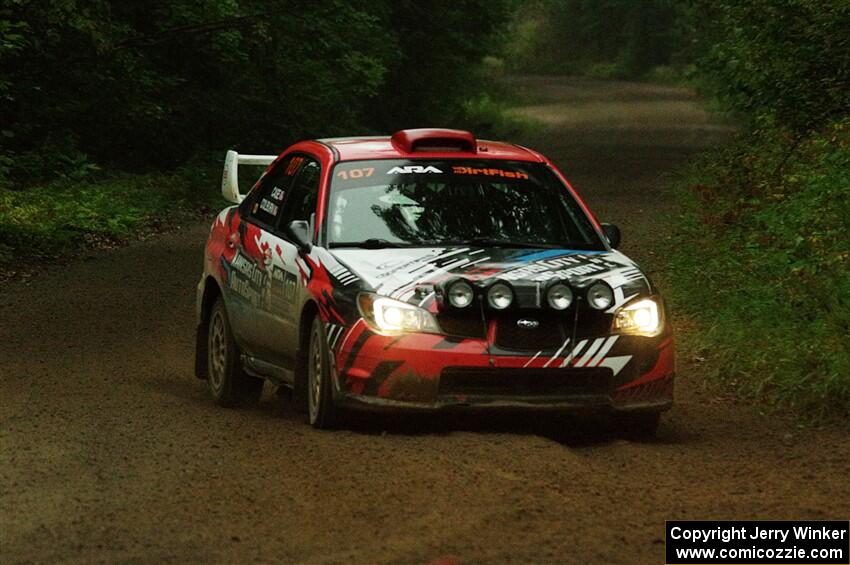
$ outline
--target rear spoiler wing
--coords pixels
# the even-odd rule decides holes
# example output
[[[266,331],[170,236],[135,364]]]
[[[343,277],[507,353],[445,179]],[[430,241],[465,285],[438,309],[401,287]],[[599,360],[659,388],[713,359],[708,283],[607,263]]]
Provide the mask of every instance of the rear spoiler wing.
[[[238,165],[267,166],[276,159],[277,155],[250,155],[240,154],[232,150],[227,150],[222,177],[221,191],[224,198],[229,202],[236,204],[240,203],[244,199],[244,195],[240,194],[238,180]]]

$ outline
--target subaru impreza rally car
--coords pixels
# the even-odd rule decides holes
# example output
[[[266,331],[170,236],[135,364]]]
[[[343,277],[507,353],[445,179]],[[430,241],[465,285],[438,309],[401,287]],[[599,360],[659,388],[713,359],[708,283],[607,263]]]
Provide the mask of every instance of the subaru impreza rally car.
[[[615,226],[598,222],[556,167],[543,155],[514,144],[478,140],[469,132],[439,129],[403,130],[389,137],[360,137],[299,141],[278,156],[241,155],[228,151],[221,191],[234,205],[222,211],[213,223],[205,249],[204,268],[197,291],[197,376],[206,380],[214,401],[225,406],[259,397],[265,379],[294,391],[294,400],[305,407],[312,425],[322,428],[337,424],[347,408],[404,409],[543,408],[614,413],[636,433],[654,433],[661,412],[671,407],[674,375],[673,338],[658,291],[635,263],[616,250],[621,235]],[[246,196],[239,193],[238,166],[269,165]]]

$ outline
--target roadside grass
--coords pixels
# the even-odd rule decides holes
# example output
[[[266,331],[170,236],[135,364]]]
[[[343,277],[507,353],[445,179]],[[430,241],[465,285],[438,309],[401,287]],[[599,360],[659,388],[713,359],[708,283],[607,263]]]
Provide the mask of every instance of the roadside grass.
[[[671,259],[671,277],[674,307],[695,320],[696,330],[685,334],[683,348],[706,358],[710,374],[750,396],[817,420],[850,415],[850,118],[803,138],[793,138],[772,127],[754,131],[704,156],[685,170],[674,189],[683,206]]]
[[[91,174],[84,178],[63,178],[24,188],[0,187],[0,270],[7,276],[27,266],[43,264],[57,257],[87,248],[111,247],[151,231],[157,231],[172,223],[176,223],[207,214],[224,203],[219,194],[220,164],[207,159],[194,161],[174,171],[137,174],[123,172]]]
[[[464,106],[464,118],[458,126],[469,130],[480,139],[505,140],[521,137],[537,125],[530,120],[510,113],[511,104],[508,97],[514,95],[503,92],[504,87],[500,85],[494,95],[485,94],[467,101]]]

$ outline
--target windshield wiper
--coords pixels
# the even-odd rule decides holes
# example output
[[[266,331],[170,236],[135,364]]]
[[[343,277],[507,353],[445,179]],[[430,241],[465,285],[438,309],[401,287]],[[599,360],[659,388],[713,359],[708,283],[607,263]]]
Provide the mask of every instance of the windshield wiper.
[[[441,241],[437,240],[424,240],[412,242],[392,242],[382,238],[369,238],[362,241],[352,242],[329,242],[329,248],[343,248],[347,247],[354,248],[373,249],[392,248],[425,247],[467,246],[472,245],[486,247],[519,248],[542,248],[549,249],[562,247],[561,245],[552,243],[526,242],[521,242],[481,237],[475,237],[470,239]]]
[[[469,245],[469,244],[486,247],[524,248],[557,248],[561,246],[553,243],[527,242],[523,242],[506,240],[481,237],[474,237],[469,239],[452,243],[463,245]]]
[[[328,246],[332,248],[345,247],[352,247],[368,249],[393,248],[404,246],[404,244],[393,242],[380,238],[369,238],[365,240],[357,242],[331,242]]]

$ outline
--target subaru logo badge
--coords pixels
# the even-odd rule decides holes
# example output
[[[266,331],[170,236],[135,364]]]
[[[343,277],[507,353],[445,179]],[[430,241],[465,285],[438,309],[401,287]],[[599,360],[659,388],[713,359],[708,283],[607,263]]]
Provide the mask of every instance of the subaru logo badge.
[[[527,318],[523,318],[516,321],[517,326],[524,329],[534,329],[538,327],[540,323],[536,320]]]

